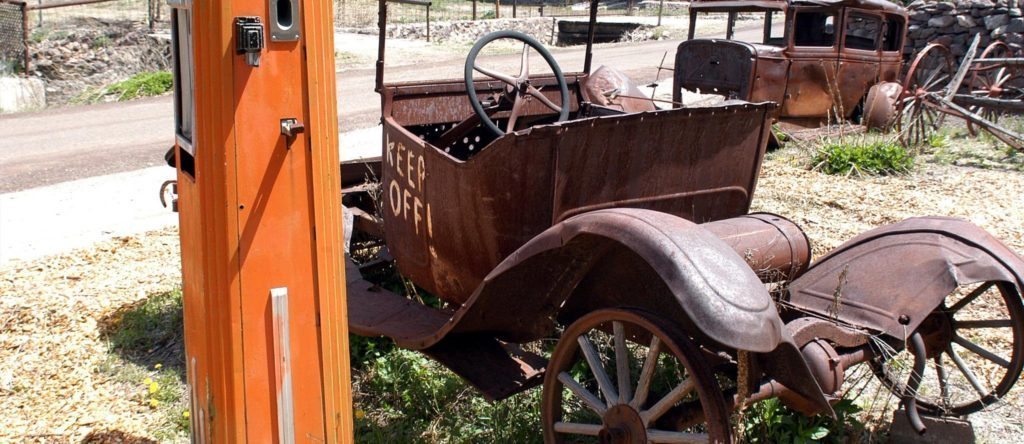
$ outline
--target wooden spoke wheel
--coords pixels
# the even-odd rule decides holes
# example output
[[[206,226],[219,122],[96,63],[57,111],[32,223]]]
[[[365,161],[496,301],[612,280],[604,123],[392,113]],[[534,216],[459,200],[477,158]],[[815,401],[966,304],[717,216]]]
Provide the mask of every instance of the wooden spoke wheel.
[[[906,146],[913,146],[925,143],[937,127],[941,124],[943,115],[936,108],[928,96],[943,91],[955,74],[952,53],[942,45],[930,44],[913,61],[908,71],[904,82],[898,110],[898,127],[900,139]]]
[[[1016,383],[1024,367],[1024,307],[1021,302],[1021,296],[1013,285],[1003,282],[986,282],[960,288],[946,299],[945,303],[931,314],[918,328],[924,339],[929,366],[925,370],[916,396],[919,408],[942,414],[965,415],[979,411],[999,401]],[[872,361],[873,371],[893,393],[902,396],[913,366],[914,357],[907,351],[903,351],[882,361]]]
[[[970,93],[975,96],[1002,99],[1022,99],[1020,89],[1013,87],[1020,77],[1018,69],[1004,64],[983,64],[973,69],[969,84]],[[1012,51],[1005,43],[996,41],[989,45],[976,60],[1012,57]],[[971,106],[971,111],[992,122],[998,122],[1001,113],[995,110],[978,106]],[[968,120],[967,127],[970,134],[975,137],[978,132],[973,123]]]
[[[621,443],[674,443],[729,442],[730,430],[728,413],[722,391],[697,346],[675,327],[649,313],[629,310],[610,309],[592,312],[567,327],[553,353],[544,380],[542,414],[545,443],[582,442]]]

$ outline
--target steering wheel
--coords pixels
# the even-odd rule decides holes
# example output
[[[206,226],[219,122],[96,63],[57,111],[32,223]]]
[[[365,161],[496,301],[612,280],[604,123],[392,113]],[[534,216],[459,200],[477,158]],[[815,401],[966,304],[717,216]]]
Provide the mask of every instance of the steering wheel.
[[[525,105],[532,99],[536,99],[555,112],[559,113],[558,122],[567,120],[569,113],[569,94],[566,80],[557,63],[547,49],[535,39],[521,32],[507,30],[489,33],[476,42],[470,51],[465,64],[465,76],[466,90],[472,107],[483,126],[497,136],[503,136],[506,131],[514,131],[516,122],[523,113]],[[497,72],[477,65],[476,60],[479,53],[488,43],[505,38],[517,40],[524,43],[520,73],[515,77]],[[529,77],[529,51],[531,47],[544,58],[556,78],[560,93],[562,106],[558,106],[550,100],[537,88],[531,84]],[[503,94],[486,109],[477,96],[473,78],[474,70],[506,84]],[[508,122],[504,131],[496,125],[490,116],[501,106],[502,102],[512,104]]]

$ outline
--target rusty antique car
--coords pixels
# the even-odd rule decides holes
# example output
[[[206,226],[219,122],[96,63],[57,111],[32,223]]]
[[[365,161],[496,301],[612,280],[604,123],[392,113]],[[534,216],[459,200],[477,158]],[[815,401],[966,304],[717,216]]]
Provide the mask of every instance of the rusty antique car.
[[[782,123],[806,127],[816,127],[841,118],[858,120],[867,108],[875,109],[878,126],[894,119],[897,91],[893,94],[872,94],[871,98],[881,101],[877,107],[867,107],[869,91],[887,82],[900,82],[907,20],[907,13],[903,7],[885,0],[695,0],[691,3],[689,39],[680,45],[675,58],[674,83],[687,90],[713,93],[754,102],[771,101],[781,104],[779,116]],[[723,38],[694,38],[699,16],[728,15]],[[738,18],[763,13],[763,27],[755,38],[737,31]],[[676,102],[681,101],[681,90],[677,88],[672,91]]]
[[[485,36],[468,52],[464,79],[385,83],[383,28],[377,74],[384,136],[380,163],[342,165],[352,258],[347,263],[350,328],[358,335],[391,337],[400,347],[421,351],[460,375],[489,399],[498,400],[543,384],[542,428],[546,443],[592,439],[619,443],[731,442],[730,413],[740,405],[775,397],[805,414],[832,414],[850,368],[870,369],[903,405],[912,425],[924,433],[919,413],[966,415],[999,401],[1016,382],[1024,365],[1024,260],[992,236],[964,220],[919,217],[864,233],[811,264],[810,241],[796,224],[778,215],[748,213],[777,104],[730,100],[715,106],[657,110],[648,102],[607,104],[606,87],[615,76],[591,74],[591,43],[581,72],[563,73],[551,53],[532,37],[505,30]],[[479,57],[486,44],[510,38],[524,49],[513,57],[521,69],[511,75],[487,66],[495,57]],[[431,305],[394,293],[376,277],[395,266],[408,287],[435,295],[444,303]],[[710,46],[709,60],[750,46]],[[682,44],[677,60],[689,61],[700,42]],[[811,110],[783,105],[783,113],[806,118]],[[786,102],[779,91],[747,98]],[[550,72],[536,75],[535,58]],[[386,5],[381,1],[381,27],[386,24]],[[788,71],[813,72],[811,63]],[[888,8],[870,16],[884,18]]]

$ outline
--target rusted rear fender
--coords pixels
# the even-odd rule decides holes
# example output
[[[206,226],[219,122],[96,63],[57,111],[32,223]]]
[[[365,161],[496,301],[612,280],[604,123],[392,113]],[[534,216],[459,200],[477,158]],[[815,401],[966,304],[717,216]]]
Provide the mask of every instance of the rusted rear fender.
[[[966,221],[952,218],[927,217],[910,219],[864,233],[841,246],[817,262],[789,287],[789,302],[800,309],[828,316],[837,314],[839,319],[850,324],[874,329],[902,339],[906,332],[914,331],[927,315],[940,305],[945,298],[959,286],[986,281],[1001,281],[1011,283],[1020,291],[1024,284],[1024,260],[998,240],[982,229]],[[901,318],[907,323],[906,328],[900,322]]]
[[[508,258],[489,275],[454,320],[454,333],[488,333],[509,341],[520,342],[541,338],[550,332],[555,318],[568,322],[594,309],[626,306],[647,309],[678,323],[695,335],[731,348],[763,353],[771,352],[788,338],[768,292],[747,263],[723,241],[699,225],[665,213],[635,209],[611,209],[587,213],[562,222],[536,237]]]

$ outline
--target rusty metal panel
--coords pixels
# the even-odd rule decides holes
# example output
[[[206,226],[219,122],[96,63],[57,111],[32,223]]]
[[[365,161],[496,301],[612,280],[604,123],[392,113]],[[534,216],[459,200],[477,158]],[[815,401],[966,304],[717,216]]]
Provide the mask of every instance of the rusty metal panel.
[[[386,122],[383,174],[384,218],[388,243],[401,271],[419,285],[451,302],[462,303],[492,268],[514,250],[550,225],[553,152],[550,141],[517,134],[509,134],[490,145],[468,161],[455,159],[404,130],[388,118]]]
[[[582,213],[599,209],[625,207],[653,209],[698,222],[706,222],[745,214],[749,208],[766,142],[771,106],[744,104],[720,107],[686,109],[601,118],[564,124],[557,127],[536,128],[531,135],[556,141],[557,158],[552,222],[557,222]]]
[[[756,64],[755,70],[754,81],[749,100],[753,102],[759,102],[770,101],[782,104],[785,100],[786,84],[789,70],[791,62],[783,56],[770,56],[759,54]]]
[[[593,209],[626,206],[657,209],[704,222],[739,215],[747,212],[766,141],[771,105],[746,104],[704,109],[683,109],[589,119],[536,127],[501,137],[464,162],[412,134],[390,115],[385,118],[383,182],[385,233],[400,270],[420,286],[452,303],[463,303],[495,265],[539,233],[566,217]],[[401,115],[413,101],[387,102],[385,109]],[[741,169],[736,167],[737,159],[745,159]]]
[[[903,63],[902,54],[901,52],[883,52],[880,59],[879,70],[879,82],[899,82]]]
[[[983,281],[1005,281],[1024,288],[1024,260],[985,231],[963,220],[931,217],[911,219],[867,232],[844,244],[813,265],[809,271],[790,285],[788,302],[799,309],[903,338],[906,332],[914,331],[931,311],[958,286]],[[906,325],[900,323],[900,317],[905,317]]]
[[[837,55],[834,49],[819,50],[820,54],[810,54],[811,51],[801,49],[798,57],[792,57],[786,94],[781,113],[782,117],[807,117],[824,118],[833,110],[834,104],[830,83],[837,82]]]
[[[681,88],[693,91],[699,91],[704,94],[719,94],[731,98],[748,99],[750,96],[757,53],[753,45],[743,42],[715,39],[697,39],[683,42],[678,46],[675,59],[673,85],[673,102],[681,102]]]
[[[842,30],[837,79],[834,83],[838,90],[839,102],[845,118],[853,114],[871,86],[877,83],[879,77],[883,30],[885,22],[883,15],[854,9],[847,9],[842,24]],[[865,45],[872,36],[875,40],[875,49],[859,49],[850,47],[852,43],[857,42]]]
[[[838,88],[839,102],[845,118],[850,116],[865,97],[870,87],[877,83],[880,67],[877,53],[857,54],[852,50],[841,51],[841,60],[839,61],[837,79],[834,83]]]

